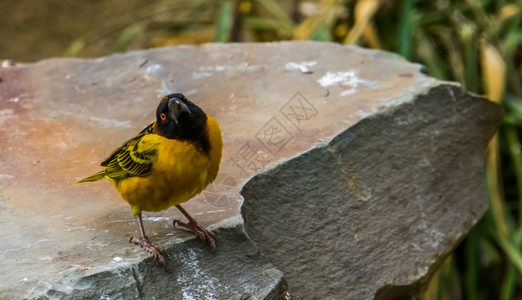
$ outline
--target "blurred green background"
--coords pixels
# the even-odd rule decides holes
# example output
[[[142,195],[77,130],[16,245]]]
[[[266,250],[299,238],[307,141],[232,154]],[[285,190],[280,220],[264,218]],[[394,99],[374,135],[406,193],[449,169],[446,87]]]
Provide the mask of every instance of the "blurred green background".
[[[446,260],[419,298],[426,299],[522,299],[522,157],[520,151],[520,127],[522,123],[522,1],[452,0],[418,1],[408,0],[329,0],[307,1],[241,0],[221,1],[199,0],[100,0],[78,1],[56,0],[0,0],[0,60],[8,59],[20,62],[36,61],[44,58],[65,56],[94,57],[138,49],[181,44],[197,44],[209,42],[263,42],[285,40],[307,40],[328,41],[396,52],[411,61],[425,65],[429,74],[440,79],[460,82],[463,88],[471,92],[482,94],[504,106],[506,117],[497,136],[490,144],[487,167],[487,186],[489,193],[490,209],[462,243]]]

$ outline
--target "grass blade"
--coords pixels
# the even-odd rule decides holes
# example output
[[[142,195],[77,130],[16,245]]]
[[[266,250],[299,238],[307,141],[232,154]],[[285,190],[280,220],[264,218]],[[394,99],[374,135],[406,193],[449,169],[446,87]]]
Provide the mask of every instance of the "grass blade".
[[[144,30],[145,26],[144,22],[139,22],[132,24],[123,30],[115,44],[113,52],[124,52],[129,42],[133,36],[139,32]]]
[[[497,241],[499,245],[504,251],[510,259],[511,263],[515,266],[519,273],[522,274],[522,256],[519,250],[513,245],[504,237],[498,235],[494,235],[494,237]]]
[[[221,8],[216,24],[216,28],[214,42],[220,42],[224,43],[229,41],[233,22],[233,5],[232,1],[224,1],[221,6]]]
[[[415,38],[417,45],[417,55],[423,62],[426,66],[430,74],[435,77],[442,80],[448,80],[449,78],[445,69],[447,65],[445,61],[435,48],[433,44],[425,33],[421,31],[416,33]]]
[[[459,29],[457,29],[460,36],[462,42],[463,54],[464,81],[466,90],[471,92],[478,93],[479,91],[479,71],[477,63],[479,59],[478,54],[478,50],[477,29],[473,23],[466,21],[462,21]]]
[[[370,23],[379,6],[379,2],[376,0],[361,0],[356,3],[354,13],[355,23],[352,29],[344,40],[343,44],[356,44],[360,36]]]
[[[514,299],[514,295],[516,287],[517,270],[513,264],[509,264],[508,269],[506,273],[506,277],[503,283],[502,284],[500,292],[500,299],[503,300],[509,300]]]
[[[413,22],[413,17],[414,13],[413,0],[401,0],[400,3],[399,24],[397,30],[398,43],[397,46],[397,52],[404,57],[409,60],[411,59],[411,50],[412,28],[416,28]]]
[[[279,5],[276,1],[270,0],[256,0],[257,4],[258,3],[263,7],[277,20],[280,25],[282,30],[288,32],[292,32],[293,30],[293,23],[291,19]]]
[[[474,227],[470,232],[465,242],[465,257],[466,261],[465,276],[465,287],[467,299],[474,300],[478,299],[478,281],[477,277],[478,269],[477,262],[478,264],[478,252],[477,254],[478,246],[478,236],[477,227]]]

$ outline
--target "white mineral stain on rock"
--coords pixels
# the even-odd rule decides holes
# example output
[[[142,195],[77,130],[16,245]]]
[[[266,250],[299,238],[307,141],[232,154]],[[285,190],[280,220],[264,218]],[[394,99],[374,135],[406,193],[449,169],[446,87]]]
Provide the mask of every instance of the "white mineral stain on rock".
[[[195,79],[199,79],[212,76],[214,74],[210,72],[193,72],[193,78]]]
[[[8,180],[14,178],[14,176],[7,174],[0,174],[0,180]]]
[[[112,300],[109,295],[105,294],[104,294],[98,299],[103,300]]]
[[[189,96],[193,95],[197,93],[197,90],[196,89],[192,89],[192,90],[187,91],[183,93],[184,95],[188,97]]]
[[[218,209],[220,210],[211,210],[205,212],[207,213],[215,213],[224,212],[227,210],[223,209]]]
[[[68,144],[62,141],[59,142],[58,143],[57,141],[56,146],[62,149],[66,149],[70,146],[66,145]]]
[[[115,257],[113,258],[113,262],[120,262],[124,260],[122,257],[116,256],[118,257]]]
[[[350,88],[352,89],[345,90],[342,92],[341,92],[340,96],[346,96],[354,94],[358,92],[358,90],[354,88]]]
[[[168,70],[161,65],[159,64],[151,64],[145,69],[144,77],[148,80],[157,79],[161,80],[165,79],[168,75],[169,74]]]
[[[215,66],[215,71],[219,72],[227,70],[231,70],[235,68],[231,66],[221,66],[217,65],[219,66]]]
[[[269,68],[272,66],[260,64],[256,65],[250,65],[246,63],[235,65],[225,65],[207,66],[199,67],[199,71],[192,73],[194,79],[199,79],[212,76],[215,72],[234,71],[243,71],[245,70],[254,71],[265,68]]]
[[[317,82],[323,87],[337,86],[341,85],[342,86],[347,86],[351,88],[340,92],[340,96],[346,96],[354,94],[358,92],[358,87],[362,84],[368,85],[371,81],[364,80],[358,77],[359,70],[348,70],[350,71],[334,72],[328,72],[322,77]]]
[[[297,63],[295,62],[290,62],[286,64],[285,68],[288,70],[295,70],[300,69],[301,66],[309,67],[313,66],[317,64],[317,61],[305,61]]]
[[[438,249],[441,243],[443,243],[446,237],[447,236],[436,228],[433,228],[430,232],[429,237],[430,235],[430,239],[428,239],[428,242],[430,246],[434,249]]]
[[[360,109],[358,110],[356,111],[358,112],[356,112],[358,116],[360,116],[361,120],[363,118],[365,118],[371,115],[371,113]],[[348,121],[346,124],[352,125],[352,122]],[[344,120],[343,123],[345,122]]]
[[[14,114],[14,110],[12,109],[2,109],[4,110],[0,110],[0,116],[5,115],[12,115]]]
[[[159,221],[167,221],[170,219],[167,217],[143,217],[144,220],[156,222]]]
[[[290,62],[285,65],[285,69],[290,71],[293,70],[299,70],[303,73],[306,74],[310,74],[314,72],[308,67],[311,67],[317,64],[317,61],[304,61],[302,62],[297,63],[295,62]]]
[[[89,228],[85,226],[66,226],[66,229],[65,230],[69,232],[71,231],[82,230],[88,230]]]
[[[183,296],[183,299],[207,299],[205,300],[217,299],[217,294],[223,294],[222,289],[228,289],[228,287],[221,284],[217,278],[207,274],[199,267],[199,256],[195,249],[190,249],[186,255],[182,259],[185,267],[180,271],[177,281],[181,288]],[[197,283],[194,282],[196,279]]]
[[[163,79],[161,82],[161,86],[160,88],[156,90],[159,95],[163,97],[164,96],[175,92],[179,92],[179,91],[169,80]]]
[[[212,230],[220,228],[228,228],[236,226],[239,224],[243,224],[243,219],[239,216],[233,216],[220,221],[217,223],[208,226],[208,229],[212,231]]]
[[[101,125],[105,128],[131,128],[132,126],[130,121],[120,121],[112,119],[108,119],[96,117],[90,117],[90,120],[98,122]]]
[[[337,72],[328,72],[322,77],[318,80],[319,84],[323,87],[342,85],[353,87],[357,87],[365,81],[361,80],[358,76],[359,71],[355,70],[349,70],[351,71]]]
[[[15,64],[12,60],[6,59],[7,60],[2,60],[0,66],[0,67],[5,68],[10,67],[15,65]]]
[[[393,87],[393,85],[375,81],[362,79],[359,76],[359,70],[348,70],[350,71],[332,72],[328,72],[322,77],[317,82],[324,88],[334,86],[346,86],[350,88],[343,90],[340,94],[340,96],[347,96],[352,95],[359,92],[358,87],[363,85],[372,90],[380,90],[385,88],[389,88]]]
[[[271,66],[267,65],[247,65],[247,70],[252,71],[256,71],[261,69],[272,68]]]

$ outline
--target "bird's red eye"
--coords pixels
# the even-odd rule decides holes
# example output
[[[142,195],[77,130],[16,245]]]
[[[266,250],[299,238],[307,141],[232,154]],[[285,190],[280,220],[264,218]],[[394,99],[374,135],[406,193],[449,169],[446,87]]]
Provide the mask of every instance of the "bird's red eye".
[[[166,115],[163,113],[161,113],[160,116],[161,120],[166,120]]]

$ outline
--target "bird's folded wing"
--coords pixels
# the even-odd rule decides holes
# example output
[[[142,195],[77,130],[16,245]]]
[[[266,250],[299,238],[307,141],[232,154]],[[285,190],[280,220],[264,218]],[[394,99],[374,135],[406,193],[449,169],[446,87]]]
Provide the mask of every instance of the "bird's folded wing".
[[[112,152],[110,156],[105,159],[101,164],[102,167],[107,167],[111,161],[112,161],[119,155],[126,145],[134,140],[139,139],[141,139],[144,135],[153,133],[153,130],[155,123],[154,121],[153,123],[144,128],[137,136],[133,138],[126,141],[123,145]]]
[[[127,141],[119,148],[114,151],[101,165],[106,167],[105,172],[106,175],[112,178],[120,178],[132,176],[144,176],[148,174],[152,171],[153,164],[157,157],[159,144],[158,137],[160,136],[153,134],[147,134],[141,135]]]

